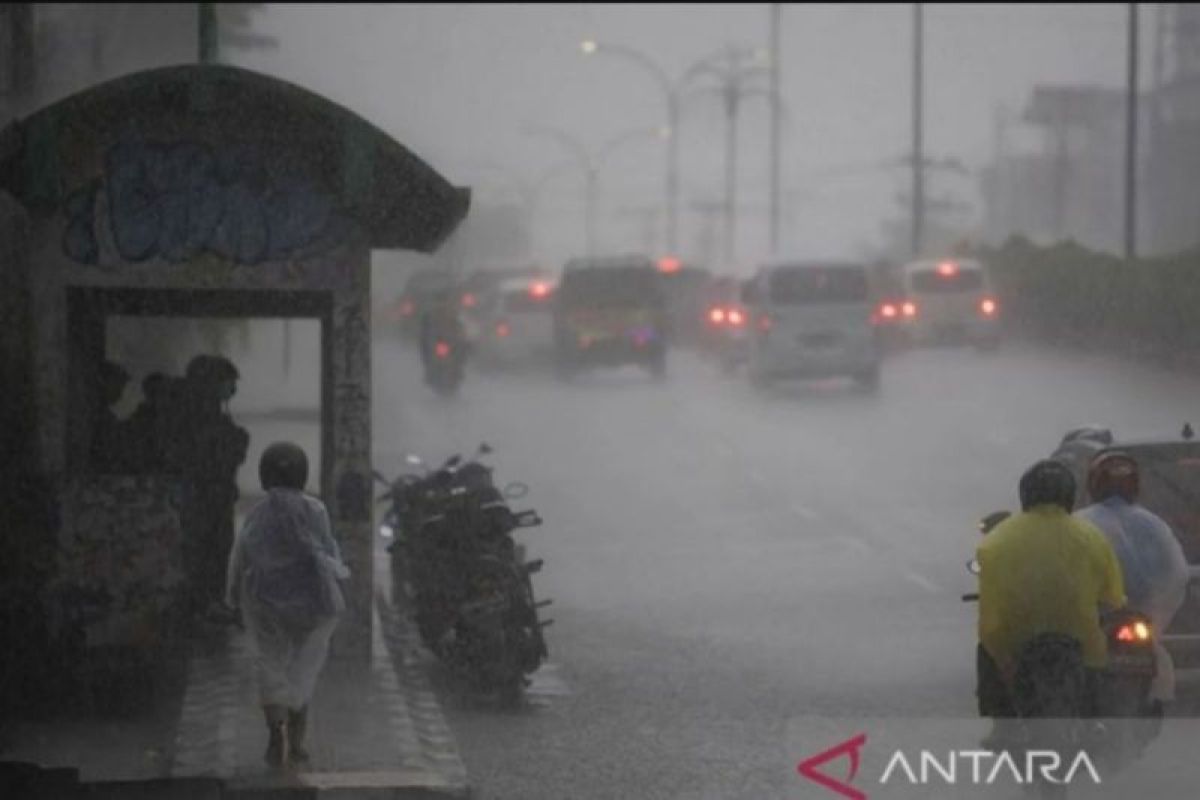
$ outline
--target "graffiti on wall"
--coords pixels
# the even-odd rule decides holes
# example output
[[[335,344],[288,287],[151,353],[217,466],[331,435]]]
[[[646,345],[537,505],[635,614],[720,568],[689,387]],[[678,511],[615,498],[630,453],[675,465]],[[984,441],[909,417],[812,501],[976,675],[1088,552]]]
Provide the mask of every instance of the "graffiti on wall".
[[[100,265],[108,249],[115,250],[114,256],[128,263],[160,258],[177,264],[205,253],[211,253],[235,263],[249,265],[315,256],[339,245],[349,237],[349,222],[336,208],[335,199],[300,174],[272,171],[259,148],[243,145],[215,148],[192,142],[163,144],[127,140],[108,149],[103,174],[71,194],[65,202],[66,228],[62,245],[67,255],[79,263]]]

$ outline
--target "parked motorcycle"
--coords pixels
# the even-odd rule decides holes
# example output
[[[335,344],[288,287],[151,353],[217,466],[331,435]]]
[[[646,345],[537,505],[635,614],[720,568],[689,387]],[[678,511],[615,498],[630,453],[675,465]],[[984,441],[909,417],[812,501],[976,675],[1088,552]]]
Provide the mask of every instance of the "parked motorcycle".
[[[1049,632],[1033,638],[1021,649],[1012,685],[1012,700],[1019,722],[1014,736],[1022,750],[1086,751],[1116,769],[1138,758],[1161,729],[1161,706],[1148,698],[1156,671],[1155,632],[1147,616],[1127,608],[1102,613],[1099,619],[1107,641],[1108,663],[1095,689],[1094,705],[1091,709],[1081,643],[1069,636]],[[980,521],[979,528],[984,536],[1010,516],[1008,512],[994,512]],[[1054,796],[1062,788],[1049,784],[1042,786],[1044,796]],[[979,575],[979,563],[973,559],[966,565],[972,574]],[[979,601],[979,593],[963,594],[963,602]]]
[[[535,600],[530,576],[542,568],[541,560],[525,563],[523,551],[511,537],[514,530],[543,523],[535,510],[514,512],[506,501],[523,496],[528,487],[512,483],[502,492],[493,485],[492,469],[478,460],[493,451],[485,443],[468,462],[455,455],[434,471],[426,469],[420,460],[410,456],[409,463],[424,468],[424,473],[403,475],[391,484],[382,499],[391,503],[380,532],[389,537],[395,600],[410,607],[422,640],[431,651],[481,690],[514,699],[548,654],[542,629],[553,622],[540,620],[537,611],[551,602]]]

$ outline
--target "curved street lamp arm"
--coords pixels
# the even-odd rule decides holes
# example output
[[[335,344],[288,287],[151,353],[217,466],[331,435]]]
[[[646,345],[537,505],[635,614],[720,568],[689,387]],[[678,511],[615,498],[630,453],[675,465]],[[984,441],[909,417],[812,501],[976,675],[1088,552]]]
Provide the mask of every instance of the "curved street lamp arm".
[[[720,83],[725,83],[730,79],[727,71],[718,68],[715,64],[711,63],[713,58],[694,63],[681,77],[677,85],[677,90],[681,90],[698,78],[707,75],[711,76]]]
[[[601,43],[597,43],[595,51],[598,54],[606,54],[631,60],[637,63],[644,69],[650,72],[659,83],[668,97],[674,92],[675,88],[671,78],[663,68],[649,56],[638,50],[624,45]]]

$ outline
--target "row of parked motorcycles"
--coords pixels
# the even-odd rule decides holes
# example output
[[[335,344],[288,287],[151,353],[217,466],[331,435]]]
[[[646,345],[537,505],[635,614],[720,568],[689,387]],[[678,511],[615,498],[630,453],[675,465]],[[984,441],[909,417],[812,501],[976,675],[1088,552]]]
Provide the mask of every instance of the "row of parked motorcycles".
[[[377,472],[375,478],[388,488],[379,501],[390,504],[379,532],[389,543],[394,607],[410,612],[425,646],[477,692],[515,702],[548,654],[543,630],[554,621],[539,619],[539,610],[552,602],[535,600],[531,576],[542,568],[542,560],[525,561],[525,549],[513,540],[514,530],[542,525],[542,519],[535,510],[514,511],[508,502],[527,495],[528,487],[516,482],[497,489],[491,468],[480,461],[493,451],[485,442],[469,460],[457,454],[436,468],[430,468],[418,457],[409,455],[406,462],[416,470],[389,481]]]
[[[1148,616],[1126,608],[1102,613],[1100,622],[1107,641],[1108,663],[1094,692],[1089,691],[1081,644],[1073,638],[1055,633],[1040,634],[1026,644],[1019,655],[1012,684],[1012,703],[1016,718],[1010,741],[1004,743],[1011,750],[1028,752],[1056,752],[1067,762],[1082,751],[1110,770],[1118,770],[1139,759],[1161,730],[1163,712],[1161,704],[1151,701],[1151,688],[1157,673],[1156,632]],[[1035,788],[1042,797],[1066,797],[1068,786],[1044,780]],[[1011,515],[1005,510],[986,515],[978,525],[984,536]],[[979,563],[972,559],[967,566],[972,574],[979,575]],[[963,602],[978,602],[978,593],[963,594]]]

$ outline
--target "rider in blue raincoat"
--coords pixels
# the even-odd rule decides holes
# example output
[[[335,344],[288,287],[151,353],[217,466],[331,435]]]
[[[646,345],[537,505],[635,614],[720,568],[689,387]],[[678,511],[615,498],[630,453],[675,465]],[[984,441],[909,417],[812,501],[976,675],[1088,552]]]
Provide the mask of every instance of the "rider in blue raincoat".
[[[1159,636],[1168,628],[1183,602],[1190,577],[1190,568],[1181,546],[1168,523],[1138,503],[1140,476],[1136,460],[1126,452],[1112,451],[1098,457],[1089,468],[1088,489],[1092,504],[1075,512],[1102,531],[1112,546],[1121,565],[1129,607],[1148,616]],[[1151,690],[1151,699],[1162,701],[1173,699],[1175,684],[1173,662],[1160,641],[1156,639],[1158,674]]]

